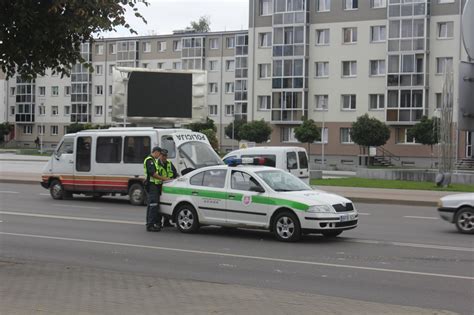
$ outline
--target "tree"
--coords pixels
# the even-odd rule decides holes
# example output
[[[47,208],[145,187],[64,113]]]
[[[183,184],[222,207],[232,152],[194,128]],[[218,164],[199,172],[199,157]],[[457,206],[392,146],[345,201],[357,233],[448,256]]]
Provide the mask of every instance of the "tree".
[[[268,141],[272,132],[272,129],[270,125],[262,119],[263,120],[257,121],[253,121],[245,124],[240,127],[239,133],[239,137],[244,140],[260,143]]]
[[[202,130],[209,129],[213,130],[215,133],[217,130],[217,128],[213,120],[208,117],[207,117],[205,122],[200,122],[192,123],[188,125],[188,128],[195,132],[202,132]]]
[[[242,140],[241,136],[240,135],[240,130],[243,125],[246,124],[246,121],[241,119],[235,119],[234,122],[233,122],[226,126],[224,131],[226,136],[230,138],[230,139],[234,139],[238,141]]]
[[[382,146],[387,142],[390,137],[390,130],[386,124],[373,117],[369,117],[367,113],[365,115],[358,117],[356,121],[352,125],[351,133],[350,134],[353,141],[357,144],[361,146],[366,147],[368,152],[369,147],[374,146]]]
[[[439,142],[439,118],[433,118],[431,119],[424,115],[419,122],[412,127],[413,128],[408,129],[408,137],[414,137],[418,143],[425,145],[430,145],[431,151],[431,167],[433,167],[433,146]]]
[[[206,33],[210,31],[210,24],[211,24],[209,16],[201,16],[198,21],[191,21],[190,26],[188,29],[191,29],[197,32],[202,33]]]
[[[93,0],[71,1],[49,0],[38,0],[34,1],[2,1],[0,13],[0,69],[10,78],[17,72],[24,80],[33,79],[40,75],[45,75],[45,71],[49,69],[62,75],[69,75],[73,64],[85,62],[88,68],[93,69],[81,56],[80,47],[81,43],[87,43],[92,41],[94,35],[108,31],[115,31],[118,26],[124,27],[132,33],[136,33],[125,20],[126,9],[132,9],[136,17],[146,23],[145,19],[138,11],[137,4],[142,3],[148,7],[148,0],[109,0],[99,1]]]
[[[321,138],[321,134],[320,129],[317,125],[315,121],[311,119],[304,119],[302,124],[299,126],[295,128],[294,133],[295,131],[295,136],[298,141],[302,143],[307,143],[308,147],[308,154],[310,154],[310,144]]]
[[[212,129],[204,129],[199,131],[204,134],[205,134],[214,150],[217,151],[219,150],[219,145],[216,133],[216,131]]]
[[[8,135],[9,135],[13,128],[14,127],[7,122],[0,124],[0,143],[3,143],[4,141],[4,137]]]

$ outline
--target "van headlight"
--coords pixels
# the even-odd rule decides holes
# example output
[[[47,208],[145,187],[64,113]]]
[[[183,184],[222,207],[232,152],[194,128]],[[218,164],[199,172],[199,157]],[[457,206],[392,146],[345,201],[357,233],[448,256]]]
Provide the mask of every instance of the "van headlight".
[[[307,211],[307,212],[312,213],[330,213],[334,212],[331,206],[327,205],[317,205],[315,206],[311,206]]]

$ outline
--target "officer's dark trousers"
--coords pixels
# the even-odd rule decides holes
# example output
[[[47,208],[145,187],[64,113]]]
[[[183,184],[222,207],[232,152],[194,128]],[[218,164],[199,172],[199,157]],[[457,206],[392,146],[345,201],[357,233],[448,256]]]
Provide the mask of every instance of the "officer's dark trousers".
[[[156,185],[150,182],[147,192],[148,203],[147,210],[146,224],[147,226],[155,224],[160,225],[161,225],[162,216],[159,213],[159,206],[160,198],[159,187]]]

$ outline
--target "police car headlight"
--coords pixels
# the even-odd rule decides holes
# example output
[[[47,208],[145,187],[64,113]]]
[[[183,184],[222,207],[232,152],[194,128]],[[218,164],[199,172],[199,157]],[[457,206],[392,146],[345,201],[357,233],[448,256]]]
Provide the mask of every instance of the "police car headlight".
[[[311,206],[308,210],[307,212],[312,213],[329,213],[333,212],[332,208],[330,206],[326,205],[319,205],[315,206]]]

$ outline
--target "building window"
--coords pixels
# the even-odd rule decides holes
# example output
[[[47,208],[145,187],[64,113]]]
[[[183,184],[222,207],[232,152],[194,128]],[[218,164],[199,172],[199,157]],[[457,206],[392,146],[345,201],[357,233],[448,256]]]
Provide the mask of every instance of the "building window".
[[[328,128],[319,128],[320,132],[320,137],[313,143],[322,143],[327,144],[328,142]],[[321,142],[321,138],[322,136],[322,140]]]
[[[452,72],[453,70],[453,58],[451,57],[439,57],[441,58],[436,58],[437,62],[437,74],[444,74],[446,71],[447,70]]]
[[[343,6],[344,10],[354,10],[358,9],[358,0],[343,0]]]
[[[342,76],[345,77],[356,77],[357,75],[357,62],[355,61],[343,61],[342,64]]]
[[[173,43],[173,51],[181,51],[182,49],[182,41],[180,40],[174,40]]]
[[[103,55],[104,53],[104,45],[102,44],[96,44],[95,47],[95,51],[96,55]]]
[[[355,94],[351,94],[349,95],[342,95],[341,99],[342,103],[342,110],[355,110],[356,108],[356,96]]]
[[[143,42],[142,44],[142,48],[144,53],[150,53],[151,51],[151,43],[149,42]]]
[[[453,31],[454,25],[453,27],[453,22],[441,22],[439,23],[438,24],[438,38],[441,39],[453,38]]]
[[[58,96],[59,94],[59,87],[57,86],[52,86],[51,89],[51,95],[54,96]]]
[[[209,83],[209,94],[214,94],[218,92],[218,88],[217,83]]]
[[[328,108],[328,95],[315,95],[315,109],[318,110],[327,110]]]
[[[11,116],[15,115],[15,106],[10,106],[10,114]]]
[[[436,108],[438,109],[442,108],[442,93],[435,93],[436,104]]]
[[[232,82],[226,82],[225,85],[225,93],[231,94],[229,93],[234,93],[234,83]]]
[[[46,92],[46,88],[44,86],[40,86],[39,89],[39,96],[45,96]]]
[[[217,116],[218,106],[216,105],[208,105],[208,112],[209,116]]]
[[[354,143],[351,138],[351,128],[340,128],[340,140],[341,144],[352,144]]]
[[[348,28],[343,28],[343,43],[346,44],[352,44],[357,42],[357,28],[355,27],[352,27]]]
[[[385,60],[370,60],[370,76],[380,76],[385,75],[386,71],[385,62]]]
[[[96,75],[102,75],[103,73],[103,66],[101,65],[96,65],[95,68]]]
[[[258,96],[258,110],[262,111],[266,110],[270,110],[271,108],[271,100],[270,96]]]
[[[69,116],[70,114],[70,106],[66,105],[68,106],[64,106],[64,114],[65,116]]]
[[[209,63],[209,71],[215,71],[219,70],[217,69],[218,67],[217,62],[219,61],[215,60],[210,60]]]
[[[158,62],[157,65],[157,69],[164,69],[164,62]]]
[[[15,94],[15,89],[17,88],[13,87],[10,87],[10,96],[14,96]]]
[[[371,8],[386,8],[387,5],[387,1],[385,0],[371,0]]]
[[[412,136],[410,137],[408,133],[409,128],[397,128],[396,131],[396,143],[401,144],[415,144],[417,143],[415,138]]]
[[[374,43],[385,42],[386,40],[386,26],[371,26],[371,42]]]
[[[166,51],[166,42],[164,41],[159,41],[158,40],[157,45],[158,52],[162,52]]]
[[[45,126],[43,125],[38,125],[37,127],[38,135],[44,135],[45,133]]]
[[[22,133],[28,135],[33,133],[33,126],[31,125],[23,125],[22,128]]]
[[[111,95],[112,95],[113,91],[113,87],[114,86],[110,85],[108,87],[108,94]]]
[[[114,42],[113,44],[109,44],[109,50],[110,54],[116,54],[116,45]]]
[[[218,49],[219,47],[218,42],[218,38],[211,38],[210,41],[210,49]]]
[[[272,39],[271,37],[272,33],[270,32],[266,32],[264,33],[259,33],[259,46],[260,48],[264,48],[271,47],[272,45]]]
[[[66,96],[70,96],[71,94],[71,86],[65,86],[64,89],[64,95]]]
[[[270,78],[271,76],[271,64],[259,64],[258,67],[259,79],[263,79]]]
[[[150,63],[142,63],[142,68],[148,68],[149,64]]]
[[[329,45],[330,41],[330,30],[328,29],[318,29],[320,30],[316,30],[316,45]]]
[[[259,0],[259,14],[260,16],[271,15],[273,11],[273,0]]]
[[[233,49],[235,46],[235,38],[233,37],[230,37],[226,38],[226,48],[229,49]]]
[[[41,106],[38,106],[39,115],[42,116],[44,116],[46,113],[45,106],[43,105],[39,105]]]
[[[316,62],[315,65],[315,73],[317,78],[324,78],[329,76],[329,62]]]
[[[96,85],[95,87],[96,95],[103,95],[103,86],[101,85]]]
[[[281,130],[281,141],[284,142],[289,142],[294,143],[298,142],[298,141],[295,136],[294,127],[282,127]]]
[[[109,65],[109,75],[112,75],[113,73],[113,71],[115,67],[115,65]]]
[[[225,70],[228,71],[233,71],[235,67],[235,61],[233,60],[226,60],[225,66]]]
[[[316,3],[316,11],[319,12],[326,12],[330,11],[330,5],[331,1],[329,0],[317,0]]]
[[[380,110],[384,109],[385,105],[385,95],[383,94],[369,94],[369,110]]]
[[[60,128],[56,125],[52,125],[51,127],[50,125],[51,135],[53,136],[58,135],[59,129]]]
[[[59,111],[58,106],[52,106],[51,108],[51,112],[52,116],[57,116],[59,115]]]
[[[225,115],[228,116],[233,116],[234,114],[234,105],[232,104],[230,105],[225,105]]]
[[[181,62],[173,62],[173,66],[172,64],[174,70],[180,70],[182,69],[182,65]]]
[[[95,116],[102,116],[103,114],[103,106],[95,106]]]

